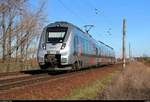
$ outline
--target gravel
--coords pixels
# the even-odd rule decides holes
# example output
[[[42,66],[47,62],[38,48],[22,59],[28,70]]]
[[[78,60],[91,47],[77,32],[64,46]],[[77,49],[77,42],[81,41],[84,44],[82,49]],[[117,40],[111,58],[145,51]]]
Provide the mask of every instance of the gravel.
[[[95,80],[103,78],[114,71],[119,70],[120,70],[120,65],[116,65],[112,66],[108,66],[92,69],[86,70],[82,72],[78,73],[74,73],[71,75],[70,75],[60,78],[53,80],[49,79],[51,80],[44,82],[33,85],[23,87],[10,90],[6,92],[0,93],[0,99],[11,100],[21,100],[19,99],[24,100],[22,99],[29,100],[57,100],[62,99],[66,96],[70,95],[73,89],[79,88],[85,85],[94,81]]]

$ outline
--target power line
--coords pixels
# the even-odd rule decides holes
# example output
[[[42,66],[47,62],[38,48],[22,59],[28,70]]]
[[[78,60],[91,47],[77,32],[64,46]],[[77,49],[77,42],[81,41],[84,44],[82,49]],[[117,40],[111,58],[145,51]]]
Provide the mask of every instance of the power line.
[[[109,18],[104,15],[104,10],[97,8],[99,7],[94,6],[94,4],[88,0],[85,1],[87,2],[83,2],[83,0],[81,0],[84,5],[86,4],[86,5],[89,9],[90,7],[93,12],[94,10],[94,13],[98,16],[103,16],[104,20],[106,21],[109,26],[108,25],[108,30],[106,32],[107,34],[112,35],[111,33],[111,29],[110,31],[111,27],[110,24],[111,26],[110,21],[111,20],[107,19]]]
[[[101,12],[102,13],[103,12],[102,9],[99,9],[93,5],[93,3],[87,0],[86,1],[86,2],[88,5],[88,7],[89,5],[91,9],[95,11],[94,12],[95,14],[99,14]]]
[[[56,0],[68,11],[69,11],[70,14],[74,14],[73,11],[72,11],[60,0]],[[76,16],[76,15],[75,14],[75,16]]]
[[[80,17],[81,20],[79,21],[83,22],[84,21],[85,23],[85,19],[84,19],[75,12],[72,10],[61,1],[63,0],[57,0],[69,13],[75,17]]]
[[[80,17],[81,20],[79,21],[83,22],[84,21],[85,23],[85,19],[87,21],[86,19],[88,18],[85,18],[83,19],[81,15],[79,15],[68,7],[69,6],[66,6],[62,0],[57,0],[63,7],[64,8],[72,15],[75,17]],[[96,15],[99,15],[101,11],[101,13],[105,12],[103,11],[100,9],[99,9],[93,5],[90,1],[86,0],[86,2],[84,2],[82,0],[79,2],[83,2],[84,6],[86,3],[88,5],[86,5],[89,9],[90,6],[91,10],[93,10]],[[110,35],[111,35],[111,30],[110,32],[111,27],[108,26],[109,29],[105,32]],[[100,16],[104,16],[105,21],[110,25],[108,18],[106,21],[106,19],[107,17],[104,15],[102,15]],[[89,21],[88,20],[88,22],[89,22]]]

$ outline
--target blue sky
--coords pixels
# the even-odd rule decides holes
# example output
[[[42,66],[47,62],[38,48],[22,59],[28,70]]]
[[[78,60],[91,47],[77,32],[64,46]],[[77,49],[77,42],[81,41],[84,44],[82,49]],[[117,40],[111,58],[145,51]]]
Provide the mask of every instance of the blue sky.
[[[47,0],[45,13],[47,14],[49,23],[57,21],[67,21],[72,23],[83,29],[83,26],[87,24],[93,24],[95,27],[90,30],[90,34],[97,40],[103,41],[105,43],[111,46],[115,49],[116,55],[117,57],[121,56],[122,46],[121,48],[122,40],[122,21],[124,17],[126,20],[126,48],[127,46],[126,54],[128,55],[129,42],[131,44],[132,54],[132,56],[140,56],[144,54],[146,54],[150,56],[150,26],[150,12],[149,14],[150,8],[150,0]],[[36,7],[37,1],[33,0],[30,1],[33,5],[33,7]],[[107,33],[107,31],[111,32],[111,35]]]

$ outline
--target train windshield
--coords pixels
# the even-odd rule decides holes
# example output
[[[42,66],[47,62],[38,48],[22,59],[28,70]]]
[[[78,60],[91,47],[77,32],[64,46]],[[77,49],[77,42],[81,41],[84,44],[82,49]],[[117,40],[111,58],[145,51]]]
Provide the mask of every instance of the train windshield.
[[[67,28],[63,27],[51,27],[47,29],[47,42],[50,43],[62,43],[64,39],[67,32]]]

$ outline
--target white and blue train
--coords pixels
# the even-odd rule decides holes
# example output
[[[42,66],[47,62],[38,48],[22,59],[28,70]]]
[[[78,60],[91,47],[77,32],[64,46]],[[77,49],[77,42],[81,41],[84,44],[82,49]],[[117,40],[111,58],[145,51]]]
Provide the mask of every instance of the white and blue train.
[[[110,64],[114,64],[115,62],[115,54],[113,48],[107,45],[102,42],[94,40],[91,36],[91,35],[86,32],[83,32],[81,29],[74,25],[70,23],[60,21],[62,22],[58,22],[52,23],[46,26],[43,31],[41,35],[38,49],[37,58],[39,64],[41,69],[45,69],[45,70],[49,69],[54,70],[75,70],[88,67],[104,65]]]

